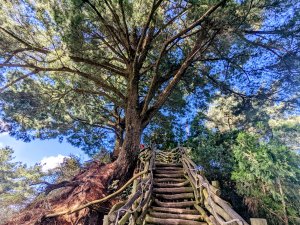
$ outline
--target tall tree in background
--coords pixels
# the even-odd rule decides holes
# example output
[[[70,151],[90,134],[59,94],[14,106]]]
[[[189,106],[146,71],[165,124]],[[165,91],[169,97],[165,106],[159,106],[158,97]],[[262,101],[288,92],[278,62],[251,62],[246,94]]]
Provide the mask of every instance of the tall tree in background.
[[[61,1],[5,0],[0,7],[0,66],[2,74],[1,104],[3,124],[10,134],[26,140],[37,138],[69,137],[78,145],[83,141],[94,141],[104,137],[110,131],[116,134],[116,144],[121,146],[118,156],[108,173],[117,179],[127,177],[135,165],[142,133],[152,119],[163,106],[177,85],[184,77],[188,76],[202,80],[205,86],[199,89],[205,90],[215,88],[238,95],[245,99],[250,98],[268,98],[278,101],[282,100],[295,104],[299,103],[296,97],[299,93],[299,79],[296,75],[298,71],[299,47],[299,2],[274,0],[256,1],[251,0],[239,1],[230,0],[186,1],[165,1],[161,0],[127,1],[65,0]],[[281,20],[276,20],[276,15],[282,15],[283,11],[289,14]],[[196,84],[191,81],[190,86]]]
[[[233,207],[240,213],[245,213],[245,217],[260,217],[267,218],[269,224],[299,224],[299,183],[300,179],[299,168],[299,155],[297,151],[300,143],[299,134],[300,125],[298,116],[294,109],[282,102],[280,104],[269,101],[254,100],[245,103],[241,97],[222,95],[213,101],[206,113],[201,111],[194,119],[191,126],[191,135],[188,141],[189,146],[193,149],[192,154],[196,162],[201,166],[207,177],[213,180],[221,180],[223,197],[233,203]],[[242,210],[246,205],[249,210]],[[244,206],[240,204],[244,198]]]
[[[24,164],[20,162],[13,162],[13,151],[10,147],[6,147],[0,149],[0,188],[0,215],[1,219],[0,224],[2,224],[8,220],[11,216],[17,212],[29,203],[38,193],[36,189],[31,185],[39,181],[43,174],[41,171],[41,167],[37,165],[29,168]]]

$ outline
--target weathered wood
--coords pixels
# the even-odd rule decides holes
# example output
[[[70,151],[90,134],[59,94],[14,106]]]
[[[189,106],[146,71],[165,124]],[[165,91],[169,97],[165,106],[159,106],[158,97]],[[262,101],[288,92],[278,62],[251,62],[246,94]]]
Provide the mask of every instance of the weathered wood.
[[[192,214],[196,214],[194,215],[198,214],[197,210],[188,209],[174,208],[157,207],[156,207],[154,206],[155,207],[151,207],[150,210],[161,212],[166,212],[175,213]]]
[[[214,217],[216,221],[220,224],[224,224],[226,221],[217,215],[213,215],[215,214],[214,211],[211,206],[206,203],[208,202],[204,202],[205,207]],[[212,220],[211,217],[210,219]]]
[[[201,215],[187,214],[178,214],[168,213],[156,212],[152,211],[148,214],[150,214],[150,216],[152,216],[156,218],[163,218],[178,219],[195,220],[202,220],[202,216]]]
[[[184,208],[193,206],[195,203],[195,201],[191,201],[177,202],[162,202],[156,199],[154,200],[157,205],[163,207],[178,208]]]
[[[152,217],[147,215],[146,218],[146,222],[157,224],[166,225],[207,225],[207,223],[205,222],[201,222],[189,220],[175,219],[163,219]]]
[[[109,225],[108,215],[105,215],[103,219],[103,225]]]
[[[193,199],[194,197],[194,193],[190,192],[192,193],[188,193],[172,194],[156,194],[155,197],[158,198],[169,200],[173,200],[188,199]]]
[[[183,170],[182,169],[176,170],[172,170],[162,169],[164,170],[160,169],[158,169],[154,170],[154,173],[157,174],[183,174]]]
[[[211,206],[214,211],[215,212],[220,216],[227,222],[232,220],[233,218],[228,215],[228,213],[227,213],[219,206],[212,201],[209,202],[205,200],[205,202],[204,203],[206,207],[208,203],[210,207]],[[238,225],[234,222],[232,224],[234,225]]]
[[[121,220],[120,218],[117,224],[119,225],[123,225],[128,221],[131,214],[128,212],[126,212],[121,218]]]
[[[267,225],[267,220],[262,218],[250,218],[250,224],[253,225]]]
[[[186,181],[178,183],[168,183],[154,182],[154,186],[163,188],[164,187],[183,187],[188,185],[189,183],[189,182],[187,179]]]
[[[211,216],[210,214],[209,218],[212,222],[214,225],[221,225],[212,214]]]
[[[200,206],[196,204],[194,204],[194,206],[202,216],[202,218],[206,221],[208,225],[216,225],[216,223],[213,223],[209,217],[208,216],[204,209]]]
[[[210,189],[215,195],[220,196],[221,194],[221,193],[220,189],[218,189],[208,183]]]
[[[155,163],[155,166],[158,167],[182,167],[182,164],[180,163]]]
[[[191,187],[178,187],[174,188],[153,188],[153,192],[156,193],[188,193],[193,192],[193,188]]]
[[[216,180],[214,181],[212,181],[212,186],[218,189],[220,189],[220,182]]]
[[[139,211],[143,208],[144,208],[145,205],[148,204],[149,200],[150,201],[152,193],[152,187],[150,183],[149,185],[149,189],[145,192],[144,197],[143,201],[142,199],[137,209]]]
[[[249,225],[245,220],[230,207],[225,201],[216,195],[212,193],[211,196],[211,197],[215,203],[216,203],[224,209],[228,215],[229,215],[233,218],[238,219],[245,225]],[[207,190],[205,188],[203,191],[204,194],[206,192],[208,196]]]
[[[183,169],[181,165],[181,167],[176,167],[170,166],[166,167],[162,166],[156,167],[157,170],[182,170]]]
[[[207,190],[205,189],[204,193],[205,199],[204,203],[206,207],[207,205],[207,204],[211,207],[212,207],[213,210],[226,221],[229,221],[233,219],[235,217],[232,217],[222,208],[213,201],[212,198],[210,200],[209,197]],[[231,224],[235,224],[237,223],[233,223]]]
[[[181,183],[179,182],[183,182],[187,179],[179,178],[154,178],[154,182],[159,182],[157,183],[166,182],[176,182]]]
[[[155,174],[155,177],[162,178],[183,178],[184,176],[184,174],[182,173],[176,173],[172,174]]]

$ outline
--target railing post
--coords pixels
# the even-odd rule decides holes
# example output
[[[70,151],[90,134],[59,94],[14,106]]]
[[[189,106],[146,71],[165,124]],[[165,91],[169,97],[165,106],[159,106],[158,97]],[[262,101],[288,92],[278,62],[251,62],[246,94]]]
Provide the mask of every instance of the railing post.
[[[258,218],[250,218],[250,221],[251,225],[267,225],[267,220],[266,219]]]
[[[212,186],[216,187],[214,188],[220,189],[220,185],[219,181],[215,180],[216,181],[212,181]]]
[[[108,215],[105,215],[103,219],[103,225],[109,225]]]

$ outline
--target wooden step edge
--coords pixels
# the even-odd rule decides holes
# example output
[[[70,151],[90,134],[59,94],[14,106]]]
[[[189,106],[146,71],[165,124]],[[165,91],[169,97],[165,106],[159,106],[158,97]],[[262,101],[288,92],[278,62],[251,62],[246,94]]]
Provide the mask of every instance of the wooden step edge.
[[[155,162],[155,166],[160,167],[182,167],[182,163],[169,163]]]
[[[180,183],[186,181],[186,179],[184,178],[154,178],[154,182],[160,182],[158,183],[165,182],[173,182]]]
[[[184,174],[183,173],[175,174],[176,173],[172,174],[161,174],[157,173],[159,174],[154,174],[154,177],[157,178],[184,178]]]
[[[181,170],[162,170],[158,169],[160,170],[155,169],[154,172],[154,174],[184,174],[184,171],[180,169]]]
[[[175,183],[168,183],[158,182],[154,182],[154,186],[157,187],[162,187],[160,188],[167,187],[165,188],[172,187],[184,187],[191,184],[189,182],[187,179],[185,182]]]
[[[177,219],[194,220],[199,220],[197,221],[203,220],[202,216],[201,215],[189,214],[182,214],[184,213],[178,214],[168,213],[164,212],[160,212],[150,211],[149,214],[150,216],[158,218],[164,218]]]
[[[189,220],[177,219],[164,219],[153,217],[149,215],[147,215],[145,219],[146,222],[155,224],[166,225],[207,225],[207,223],[205,222],[193,221]]]
[[[173,194],[155,194],[155,198],[160,199],[171,200],[175,200],[190,199],[194,199],[194,194],[192,191],[191,193],[187,193]]]
[[[197,215],[200,213],[195,209],[191,209],[175,208],[169,208],[161,207],[151,206],[150,211],[164,212],[173,213],[177,213],[190,214]]]
[[[168,167],[158,166],[160,167],[155,167],[155,169],[162,170],[183,170],[183,167],[174,167],[170,166]]]
[[[153,192],[156,193],[182,193],[193,192],[193,188],[191,187],[176,187],[172,188],[153,188]]]
[[[195,201],[191,201],[175,202],[162,202],[157,199],[154,199],[155,204],[156,204],[161,207],[179,208],[194,207],[192,206],[196,203]]]

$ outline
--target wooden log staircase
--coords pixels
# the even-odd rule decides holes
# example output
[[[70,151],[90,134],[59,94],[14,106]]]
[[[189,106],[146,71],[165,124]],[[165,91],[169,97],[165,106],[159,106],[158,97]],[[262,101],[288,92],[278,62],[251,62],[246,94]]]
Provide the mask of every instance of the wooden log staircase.
[[[145,220],[147,223],[152,224],[175,225],[175,224],[182,225],[202,225],[207,224],[199,213],[194,207],[195,201],[193,189],[189,181],[184,177],[183,167],[182,163],[166,163],[156,162],[155,164],[154,175],[153,202],[149,208]]]
[[[185,148],[180,147],[167,151],[160,151],[149,148],[145,149],[140,153],[139,160],[135,173],[136,178],[133,182],[131,194],[126,201],[119,202],[113,207],[104,219],[104,225],[169,225],[248,225],[248,223],[233,210],[229,203],[220,198],[220,190],[210,184],[206,178],[200,173],[198,168],[193,161],[189,158],[187,153],[189,150]]]

